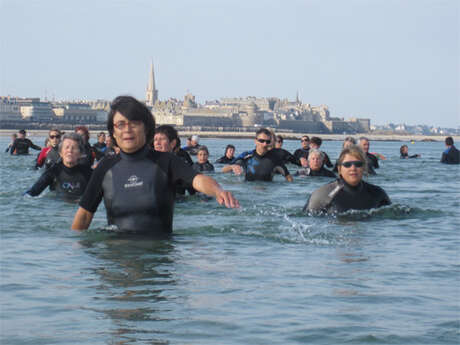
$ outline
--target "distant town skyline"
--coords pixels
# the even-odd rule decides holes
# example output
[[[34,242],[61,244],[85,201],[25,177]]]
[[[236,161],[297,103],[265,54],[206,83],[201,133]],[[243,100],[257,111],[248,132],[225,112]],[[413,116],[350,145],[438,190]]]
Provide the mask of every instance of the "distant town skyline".
[[[0,37],[0,95],[65,99],[111,99],[120,94],[129,94],[144,100],[151,58],[153,59],[159,99],[182,98],[189,91],[196,96],[198,103],[225,97],[274,97],[294,99],[298,91],[302,102],[314,105],[327,104],[333,116],[370,118],[373,124],[397,123],[420,124],[457,128],[460,122],[459,90],[459,2],[455,0],[437,1],[422,0],[392,1],[262,1],[247,2],[240,0],[215,2],[206,0],[152,3],[146,0],[130,1],[110,1],[63,3],[56,0],[29,2],[2,0],[0,4],[0,28],[5,34]]]

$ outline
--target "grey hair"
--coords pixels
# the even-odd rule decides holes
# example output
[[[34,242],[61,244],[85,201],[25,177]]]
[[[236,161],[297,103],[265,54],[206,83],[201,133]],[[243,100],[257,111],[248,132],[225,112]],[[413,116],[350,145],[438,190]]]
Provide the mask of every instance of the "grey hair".
[[[82,136],[74,132],[70,132],[72,133],[67,133],[63,135],[59,144],[58,149],[59,153],[61,152],[63,145],[64,141],[67,139],[75,141],[78,145],[79,151],[80,149],[80,153],[83,153],[84,151],[84,146]]]
[[[311,154],[318,154],[323,162],[325,156],[323,152],[321,150],[315,149],[314,148],[309,150],[309,158]]]
[[[369,142],[369,139],[367,137],[363,136],[359,138],[360,141],[364,140]]]

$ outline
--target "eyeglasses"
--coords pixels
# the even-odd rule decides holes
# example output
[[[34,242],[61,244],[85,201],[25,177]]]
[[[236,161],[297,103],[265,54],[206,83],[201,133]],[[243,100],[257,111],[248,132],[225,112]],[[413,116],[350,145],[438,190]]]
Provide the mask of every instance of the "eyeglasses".
[[[49,138],[52,139],[60,139],[61,136],[59,135],[49,135]]]
[[[116,123],[114,123],[114,127],[118,129],[119,130],[124,130],[128,125],[132,128],[134,129],[142,125],[143,122],[138,120],[133,120],[135,121],[127,121],[129,122],[124,121],[120,121]]]
[[[356,168],[362,168],[364,164],[362,161],[349,161],[341,163],[342,166],[346,168],[350,168],[353,164]]]
[[[264,143],[269,144],[271,143],[271,140],[267,139],[269,140],[261,139],[257,138],[256,140],[260,143]]]

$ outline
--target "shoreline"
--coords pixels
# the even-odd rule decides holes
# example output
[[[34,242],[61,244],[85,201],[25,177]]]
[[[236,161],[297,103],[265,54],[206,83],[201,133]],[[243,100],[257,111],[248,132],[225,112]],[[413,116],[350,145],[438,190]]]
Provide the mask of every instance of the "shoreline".
[[[349,134],[324,134],[302,133],[291,133],[279,132],[278,134],[282,135],[285,140],[299,140],[302,136],[306,134],[311,137],[313,136],[317,136],[326,141],[343,141],[345,137],[351,136],[357,139],[363,135],[372,141],[394,141],[403,142],[412,141],[421,142],[425,141],[440,142],[444,142],[446,135],[421,135],[385,134],[359,133],[351,135]],[[231,132],[209,131],[179,131],[180,137],[187,137],[194,134],[198,135],[202,138],[243,139],[253,139],[256,131],[250,132]],[[28,136],[46,136],[49,130],[36,129],[26,130]],[[0,136],[9,136],[14,133],[18,133],[18,130],[10,129],[0,129]],[[96,138],[97,133],[101,132],[101,130],[90,130],[90,134],[91,138]],[[460,136],[452,136],[455,142],[460,142]],[[103,131],[107,133],[107,129]]]

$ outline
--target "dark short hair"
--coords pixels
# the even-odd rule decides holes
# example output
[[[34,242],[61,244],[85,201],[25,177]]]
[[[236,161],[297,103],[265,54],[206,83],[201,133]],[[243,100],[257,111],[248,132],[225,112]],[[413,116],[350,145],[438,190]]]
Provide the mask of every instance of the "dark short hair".
[[[276,138],[277,141],[283,142],[284,140],[284,139],[281,135],[277,135]]]
[[[49,130],[48,135],[52,133],[50,132],[56,132],[60,135],[62,135],[61,131],[57,128],[53,127]]]
[[[270,137],[270,138],[272,137],[272,133],[267,129],[265,128],[261,128],[256,131],[256,137],[261,134],[263,133],[264,134]]]
[[[402,145],[400,148],[400,154],[403,154],[403,150],[406,146],[408,149],[408,146],[406,145]]]
[[[228,149],[231,149],[235,150],[235,146],[230,144],[228,144],[225,149],[225,155],[227,153]]]
[[[310,140],[310,142],[318,146],[318,147],[321,146],[322,142],[322,139],[318,137],[312,137]]]
[[[118,96],[112,101],[108,115],[107,123],[107,127],[110,134],[113,140],[114,125],[113,120],[116,113],[118,112],[129,120],[132,121],[139,121],[143,122],[145,129],[146,143],[151,143],[154,136],[155,130],[155,120],[152,114],[145,104],[142,103],[133,97],[131,96]]]
[[[447,137],[445,140],[445,144],[450,146],[454,145],[454,141],[452,137]]]
[[[105,132],[101,132],[99,133],[98,133],[97,137],[105,136]]]
[[[301,139],[306,138],[309,142],[310,140],[310,139],[308,135],[302,135]]]
[[[25,135],[26,133],[25,129],[21,129],[21,131],[20,129],[18,133]]]
[[[209,155],[209,151],[207,147],[208,146],[202,145],[201,145],[198,150],[197,152],[204,151]]]
[[[177,130],[173,127],[169,125],[161,125],[155,129],[155,134],[160,133],[165,134],[168,139],[171,143],[175,138],[176,140],[178,138],[178,134]]]

